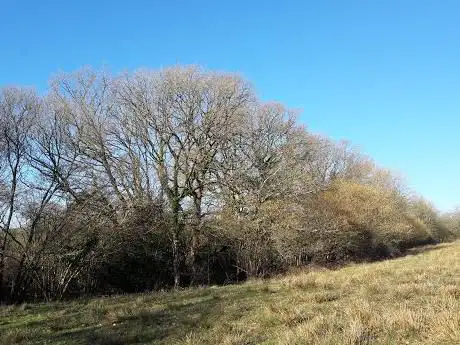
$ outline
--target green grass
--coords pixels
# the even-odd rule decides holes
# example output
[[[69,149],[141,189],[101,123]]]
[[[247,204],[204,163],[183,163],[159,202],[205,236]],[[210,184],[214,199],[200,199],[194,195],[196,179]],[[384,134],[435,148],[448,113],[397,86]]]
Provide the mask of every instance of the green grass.
[[[425,249],[420,253],[389,261],[349,266],[335,271],[320,270],[296,272],[284,277],[254,281],[239,285],[186,290],[175,292],[162,292],[80,300],[69,302],[0,307],[0,344],[85,344],[104,345],[127,344],[308,344],[387,344],[460,344],[460,242]]]

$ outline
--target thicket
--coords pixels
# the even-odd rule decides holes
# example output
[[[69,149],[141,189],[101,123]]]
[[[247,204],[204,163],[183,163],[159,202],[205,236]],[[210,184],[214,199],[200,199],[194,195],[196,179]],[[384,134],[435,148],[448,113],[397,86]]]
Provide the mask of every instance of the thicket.
[[[195,67],[175,67],[156,71],[145,70],[116,76],[88,69],[54,78],[46,95],[40,96],[28,88],[6,87],[0,91],[0,301],[48,300],[91,294],[130,292],[191,285],[232,283],[252,277],[263,277],[295,267],[313,264],[329,264],[392,257],[413,246],[450,240],[460,231],[459,213],[441,215],[427,202],[408,191],[403,182],[346,143],[338,143],[310,132],[296,122],[295,113],[281,104],[261,102],[248,82],[236,75],[211,72]]]

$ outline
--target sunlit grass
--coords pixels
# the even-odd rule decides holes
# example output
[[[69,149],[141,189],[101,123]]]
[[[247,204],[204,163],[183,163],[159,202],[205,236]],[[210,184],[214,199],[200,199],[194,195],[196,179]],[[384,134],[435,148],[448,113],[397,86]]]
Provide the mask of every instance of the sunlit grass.
[[[93,344],[97,345],[132,344],[304,344],[460,344],[460,242],[429,248],[424,252],[390,261],[350,266],[334,271],[307,271],[269,280],[252,281],[241,285],[192,289],[175,292],[162,292],[73,301],[73,302],[0,307],[0,344]]]

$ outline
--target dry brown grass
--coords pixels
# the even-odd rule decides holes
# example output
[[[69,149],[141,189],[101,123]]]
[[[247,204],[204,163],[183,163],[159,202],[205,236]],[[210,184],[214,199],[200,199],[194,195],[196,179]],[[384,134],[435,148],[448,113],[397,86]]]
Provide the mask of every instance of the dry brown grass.
[[[460,242],[428,248],[425,252],[389,261],[351,266],[334,271],[301,272],[277,279],[254,281],[241,285],[186,290],[172,293],[158,293],[121,296],[61,303],[0,307],[0,344],[191,344],[232,344],[328,344],[332,345],[395,344],[460,344]]]

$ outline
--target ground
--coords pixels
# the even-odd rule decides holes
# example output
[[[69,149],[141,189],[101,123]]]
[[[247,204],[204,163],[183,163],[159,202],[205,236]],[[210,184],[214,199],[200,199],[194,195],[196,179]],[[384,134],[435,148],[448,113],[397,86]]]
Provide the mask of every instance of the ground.
[[[162,292],[80,300],[67,302],[0,307],[0,344],[90,344],[99,345],[132,344],[284,344],[288,345],[301,344],[386,344],[460,344],[460,242],[423,249],[399,259],[367,264],[356,264],[335,271],[323,270],[298,271],[283,277],[249,282],[239,285],[191,289],[173,292]]]

